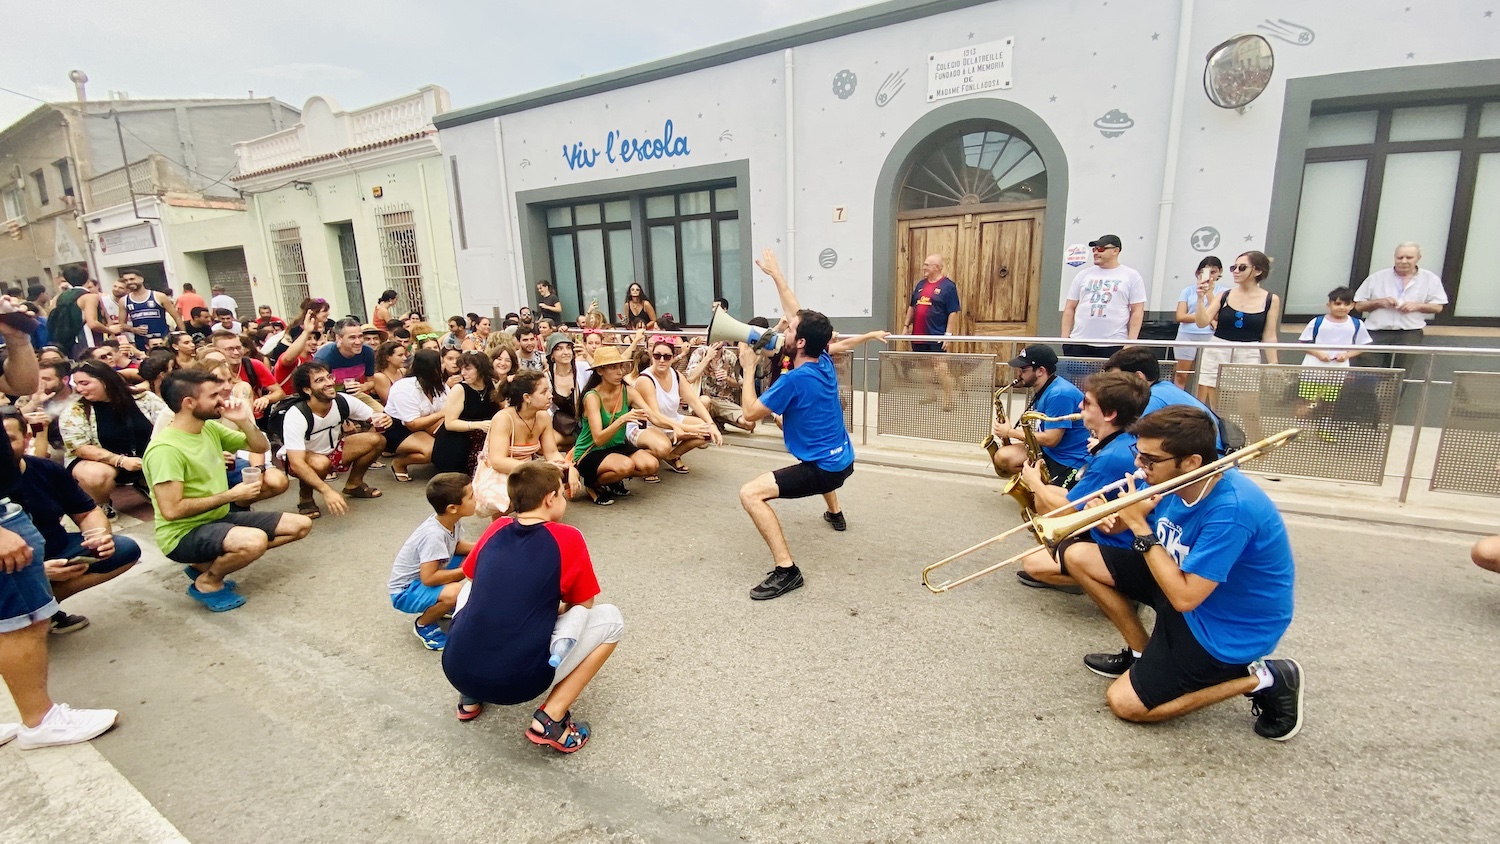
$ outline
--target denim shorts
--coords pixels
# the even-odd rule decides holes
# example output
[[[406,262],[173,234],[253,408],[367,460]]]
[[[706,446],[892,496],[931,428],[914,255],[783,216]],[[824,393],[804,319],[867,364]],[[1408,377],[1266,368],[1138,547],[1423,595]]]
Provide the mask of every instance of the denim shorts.
[[[51,617],[59,609],[46,576],[44,561],[44,541],[27,514],[17,506],[11,505],[8,512],[0,520],[0,528],[16,533],[32,548],[32,562],[15,572],[0,572],[0,633],[14,632]]]

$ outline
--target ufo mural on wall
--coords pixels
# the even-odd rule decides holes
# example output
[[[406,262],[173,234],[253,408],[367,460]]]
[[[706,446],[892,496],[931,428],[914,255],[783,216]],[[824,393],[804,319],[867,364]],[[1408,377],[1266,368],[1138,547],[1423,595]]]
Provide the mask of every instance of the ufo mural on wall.
[[[1092,123],[1094,128],[1098,129],[1103,137],[1108,138],[1118,137],[1135,125],[1135,121],[1126,113],[1117,109],[1112,109]]]

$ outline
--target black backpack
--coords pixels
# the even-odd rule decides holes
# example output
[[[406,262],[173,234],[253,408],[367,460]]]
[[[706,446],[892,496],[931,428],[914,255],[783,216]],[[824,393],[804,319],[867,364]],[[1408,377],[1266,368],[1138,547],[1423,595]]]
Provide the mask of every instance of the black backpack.
[[[72,288],[59,295],[55,301],[54,308],[47,318],[47,328],[50,341],[66,352],[75,344],[84,327],[84,321],[81,309],[76,302],[89,291],[82,288]]]
[[[307,398],[302,394],[280,400],[269,409],[264,418],[264,429],[268,437],[278,443],[284,443],[284,427],[286,415],[295,408],[303,417],[308,427],[308,433],[312,434],[313,415]],[[340,427],[349,417],[349,408],[346,397],[342,394],[335,394],[333,403],[338,412]]]

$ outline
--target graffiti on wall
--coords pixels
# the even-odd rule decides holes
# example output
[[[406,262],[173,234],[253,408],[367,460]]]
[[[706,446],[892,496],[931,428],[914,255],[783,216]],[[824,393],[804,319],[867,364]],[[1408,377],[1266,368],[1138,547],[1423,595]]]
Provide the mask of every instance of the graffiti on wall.
[[[625,163],[691,155],[688,136],[675,136],[673,120],[667,119],[659,135],[647,135],[639,137],[629,137],[621,130],[611,130],[606,133],[602,149],[581,141],[562,145],[562,155],[570,170],[593,168],[601,158],[609,163]]]

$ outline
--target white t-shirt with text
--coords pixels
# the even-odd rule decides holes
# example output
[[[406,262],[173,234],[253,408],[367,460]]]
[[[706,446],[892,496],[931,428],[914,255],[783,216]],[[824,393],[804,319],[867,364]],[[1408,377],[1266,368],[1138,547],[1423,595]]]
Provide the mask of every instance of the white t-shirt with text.
[[[1139,273],[1128,266],[1120,265],[1111,270],[1093,266],[1080,271],[1070,285],[1067,299],[1077,301],[1072,331],[1069,339],[1123,341],[1130,339],[1128,331],[1131,305],[1146,303],[1147,299],[1145,283]]]

